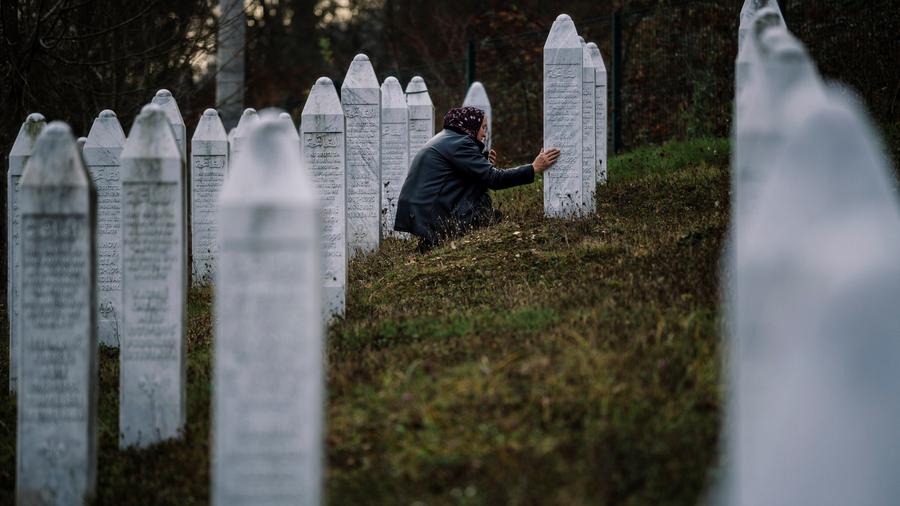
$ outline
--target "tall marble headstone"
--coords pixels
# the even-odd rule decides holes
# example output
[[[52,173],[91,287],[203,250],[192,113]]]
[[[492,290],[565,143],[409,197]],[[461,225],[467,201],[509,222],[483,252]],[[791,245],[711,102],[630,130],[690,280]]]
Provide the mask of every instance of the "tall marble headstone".
[[[607,71],[598,46],[593,42],[588,42],[587,46],[596,72],[595,91],[595,125],[597,165],[596,179],[598,184],[605,184],[608,179],[607,163],[608,159],[608,101],[607,92],[608,78]]]
[[[198,285],[210,282],[213,276],[217,249],[217,202],[226,176],[228,147],[227,135],[216,110],[211,108],[205,110],[198,124],[191,141],[191,212],[192,283]]]
[[[578,37],[582,45],[583,59],[582,117],[582,164],[583,168],[582,175],[582,193],[584,201],[584,213],[594,213],[596,209],[595,199],[597,170],[596,163],[597,159],[596,150],[596,85],[597,71],[589,49],[583,39]]]
[[[406,90],[406,98],[409,111],[409,162],[411,162],[418,152],[434,135],[434,107],[424,80],[421,76],[414,76],[408,84]]]
[[[259,120],[258,112],[253,108],[246,108],[243,112],[237,125],[232,132],[233,136],[230,142],[230,150],[229,154],[230,160],[236,160],[249,133],[253,127]]]
[[[382,156],[381,177],[382,175],[381,218],[382,232],[384,236],[402,237],[394,229],[398,199],[409,168],[409,119],[408,106],[401,85],[395,77],[390,76],[381,84],[381,134]]]
[[[485,88],[481,82],[476,81],[471,84],[468,90],[462,105],[466,107],[470,106],[475,107],[484,111],[487,118],[487,135],[484,142],[486,151],[490,151],[492,144],[492,113],[491,104],[487,94]]]
[[[99,344],[119,348],[123,319],[122,314],[121,203],[120,158],[125,142],[125,134],[114,112],[104,109],[94,121],[83,151],[84,160],[97,193],[96,256],[97,310],[97,333]]]
[[[554,22],[544,47],[543,118],[544,148],[559,148],[561,154],[554,167],[544,174],[544,210],[547,217],[572,217],[581,213],[584,205],[583,188],[582,96],[583,80],[583,51],[574,24],[568,15],[560,14]]]
[[[299,133],[297,128],[294,124],[293,120],[290,114],[286,112],[281,112],[278,116],[279,120],[283,122],[286,127],[289,127],[291,136],[293,140],[297,150],[297,156],[299,157],[302,150],[300,138]]]
[[[759,212],[748,226],[750,231],[737,265],[743,281],[739,310],[749,303],[755,312],[739,324],[739,380],[733,389],[741,400],[735,406],[737,450],[733,455],[733,483],[729,505],[888,505],[900,503],[900,483],[896,480],[900,453],[900,383],[897,379],[900,356],[900,314],[895,307],[900,294],[900,209],[892,170],[867,116],[842,90],[833,92],[824,100],[806,102],[806,116],[794,129],[774,163],[773,176],[760,195]]]
[[[77,147],[79,151],[83,151],[88,139],[87,137],[80,137],[76,139],[76,147]]]
[[[348,259],[346,214],[346,179],[344,117],[340,100],[331,80],[326,77],[320,77],[312,88],[302,111],[300,132],[301,136],[303,161],[310,172],[321,204],[323,220],[322,236],[324,314],[327,319],[344,314],[346,295]]]
[[[350,254],[376,251],[380,243],[381,175],[381,134],[380,87],[372,65],[366,55],[360,54],[355,57],[348,70],[341,88],[341,100],[346,121],[347,163],[347,229]]]
[[[742,50],[749,32],[752,21],[759,10],[767,7],[775,9],[779,16],[783,17],[779,6],[777,0],[744,0],[740,13],[738,36],[738,54]]]
[[[95,194],[70,128],[65,123],[55,122],[47,126],[38,138],[21,180],[19,202],[21,226],[22,276],[20,283],[21,307],[21,365],[18,398],[16,496],[19,505],[79,505],[94,492],[96,481],[96,454],[97,346],[95,316],[94,254]]]
[[[123,255],[123,292],[124,324],[120,353],[120,392],[119,417],[120,447],[143,446],[178,436],[185,421],[185,371],[186,260],[184,244],[185,212],[182,198],[185,181],[182,157],[163,110],[152,104],[144,107],[132,126],[121,156]]]
[[[26,163],[31,155],[34,144],[45,123],[45,117],[38,113],[31,113],[20,128],[8,157],[7,194],[7,262],[8,266],[7,289],[7,301],[9,324],[9,388],[11,393],[16,393],[19,355],[19,320],[21,313],[21,298],[18,293],[18,282],[21,270],[20,233],[19,183]]]
[[[302,163],[289,127],[264,113],[261,122],[250,132],[245,150],[225,186],[220,203],[220,249],[215,298],[215,344],[212,503],[221,506],[268,504],[321,504],[324,402],[323,339],[320,231],[320,213],[311,177]]]

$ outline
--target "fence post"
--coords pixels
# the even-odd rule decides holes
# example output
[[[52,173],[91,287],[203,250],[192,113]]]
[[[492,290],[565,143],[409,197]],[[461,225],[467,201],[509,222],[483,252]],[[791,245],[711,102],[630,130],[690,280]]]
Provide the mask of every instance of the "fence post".
[[[613,100],[612,119],[612,135],[613,153],[618,154],[622,148],[621,131],[621,118],[622,114],[621,97],[623,67],[622,52],[621,29],[621,11],[617,10],[613,12],[612,31],[612,96]]]
[[[475,40],[468,40],[467,61],[467,86],[471,86],[476,79],[476,57]]]

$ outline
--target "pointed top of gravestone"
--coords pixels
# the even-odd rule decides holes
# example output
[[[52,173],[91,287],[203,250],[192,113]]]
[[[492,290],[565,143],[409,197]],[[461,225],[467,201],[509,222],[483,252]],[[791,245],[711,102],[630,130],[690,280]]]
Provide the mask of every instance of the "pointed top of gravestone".
[[[586,43],[584,38],[582,37],[584,36],[578,36],[579,42],[583,45],[587,44]]]
[[[487,94],[485,88],[482,83],[478,81],[474,81],[468,90],[463,102],[463,106],[469,106],[481,108],[487,107],[487,109],[490,109],[491,105]]]
[[[554,22],[544,46],[545,49],[566,48],[580,48],[581,44],[579,41],[577,31],[571,18],[565,14],[560,14]]]
[[[249,133],[250,128],[259,121],[259,116],[255,108],[245,108],[236,127],[232,130],[234,137],[246,137]]]
[[[382,84],[381,88],[382,100],[382,108],[406,108],[408,107],[405,95],[399,82],[394,76],[388,76]]]
[[[220,198],[220,205],[246,205],[250,203],[270,206],[284,204],[316,206],[317,202],[311,178],[301,159],[294,127],[272,110],[267,110],[262,113],[259,122],[250,127],[245,145],[236,159],[229,178],[226,182]]]
[[[583,59],[583,67],[586,68],[594,69],[596,73],[597,66],[592,54],[591,50],[586,43],[582,43]]]
[[[192,141],[227,141],[227,134],[223,124],[216,110],[208,107],[201,116],[193,135]]]
[[[295,140],[299,140],[299,135],[297,127],[296,127],[290,114],[286,112],[282,112],[278,115],[278,119],[283,122],[290,132],[290,136]]]
[[[149,104],[144,106],[134,122],[125,143],[121,158],[138,158],[155,159],[170,158],[181,159],[181,152],[166,114],[162,108],[155,104]]]
[[[91,148],[121,148],[125,143],[126,139],[125,134],[114,112],[108,109],[101,112],[93,122],[86,141],[86,147]]]
[[[340,100],[332,82],[328,77],[320,77],[310,91],[309,95],[302,111],[301,116],[316,115],[338,115],[343,116],[343,112]]]
[[[162,108],[171,124],[184,125],[184,121],[176,101],[171,92],[165,89],[160,89],[150,103],[158,105]]]
[[[341,87],[342,95],[345,89],[355,89],[364,88],[377,89],[379,85],[374,69],[367,56],[363,54],[359,54],[353,60],[348,69]]]
[[[88,139],[87,137],[79,137],[76,141],[76,145],[79,151],[83,151]]]
[[[49,124],[41,132],[35,142],[33,152],[26,165],[22,176],[21,185],[26,186],[50,186],[85,187],[89,185],[89,178],[83,164],[83,160],[70,127],[64,123],[57,120]]]
[[[596,68],[597,72],[606,73],[606,69],[605,64],[603,60],[602,55],[596,43],[592,42],[588,42],[586,46],[590,53],[591,59],[593,64]]]
[[[39,134],[46,124],[46,121],[43,115],[39,113],[33,113],[28,115],[25,121],[21,126],[10,152],[9,156],[30,156],[35,142]]]
[[[433,106],[433,103],[428,92],[427,86],[423,78],[419,76],[415,76],[409,82],[406,89],[406,98],[409,106]]]

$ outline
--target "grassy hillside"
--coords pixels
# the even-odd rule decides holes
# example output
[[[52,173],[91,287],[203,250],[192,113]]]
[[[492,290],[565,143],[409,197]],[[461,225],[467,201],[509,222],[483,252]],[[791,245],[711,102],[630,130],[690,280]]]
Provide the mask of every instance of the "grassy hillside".
[[[504,222],[422,255],[415,254],[414,244],[388,240],[379,252],[351,263],[347,319],[335,323],[328,333],[327,492],[330,504],[441,505],[479,505],[696,504],[716,460],[721,407],[717,328],[717,264],[728,212],[728,143],[719,140],[700,140],[637,151],[612,160],[610,184],[599,188],[597,216],[570,222],[543,219],[541,183],[497,193],[494,198],[506,215]],[[98,504],[207,504],[209,493],[209,413],[211,370],[211,291],[199,290],[190,293],[189,373],[189,422],[184,439],[137,452],[116,449],[118,369],[115,350],[102,349]],[[7,398],[0,405],[0,503],[10,503],[14,486],[15,404]],[[6,340],[0,346],[0,363],[6,371]],[[0,387],[6,393],[5,372]]]

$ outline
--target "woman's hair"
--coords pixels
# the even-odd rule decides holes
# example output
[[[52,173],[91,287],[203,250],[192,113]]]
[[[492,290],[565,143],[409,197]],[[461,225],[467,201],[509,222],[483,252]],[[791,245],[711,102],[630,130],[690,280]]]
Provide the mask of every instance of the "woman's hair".
[[[477,141],[477,135],[482,123],[485,114],[483,110],[473,107],[461,107],[449,110],[444,117],[443,124],[443,128],[448,129],[448,128],[468,135]]]

